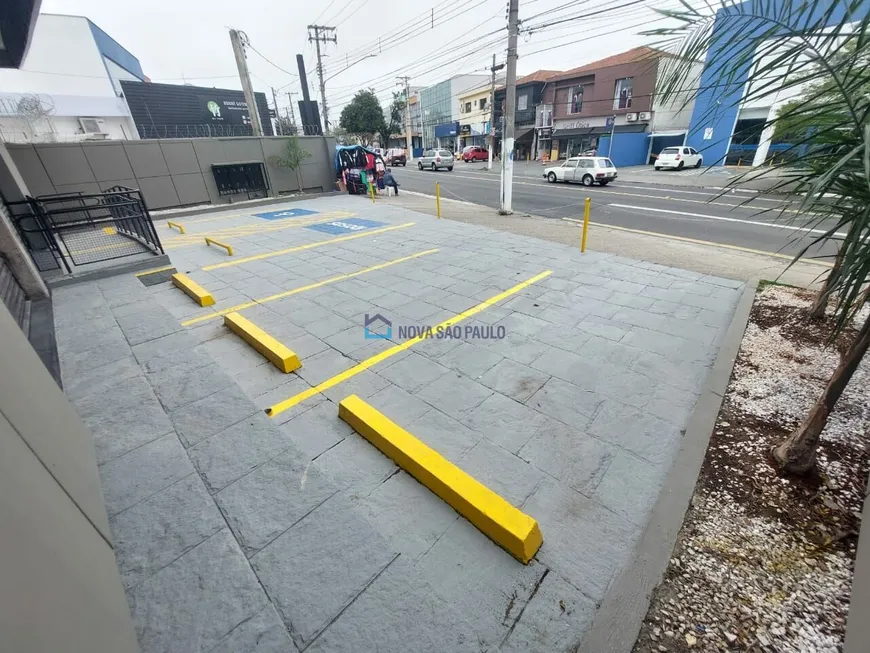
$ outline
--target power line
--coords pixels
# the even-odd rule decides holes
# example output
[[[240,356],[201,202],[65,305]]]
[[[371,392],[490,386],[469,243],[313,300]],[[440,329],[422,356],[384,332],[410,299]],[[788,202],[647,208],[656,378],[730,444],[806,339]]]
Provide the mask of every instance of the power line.
[[[325,14],[327,13],[332,6],[336,1],[337,0],[330,0],[326,7],[312,22],[315,23]]]
[[[298,74],[293,73],[279,66],[272,61],[260,52],[249,43],[248,42],[247,47],[249,48],[267,62],[277,69],[284,73],[292,76],[298,78]]]
[[[341,21],[336,24],[336,27],[339,27],[351,17],[353,16],[353,12],[348,12],[346,16]],[[362,7],[368,0],[362,0],[359,5],[356,9],[358,9]]]

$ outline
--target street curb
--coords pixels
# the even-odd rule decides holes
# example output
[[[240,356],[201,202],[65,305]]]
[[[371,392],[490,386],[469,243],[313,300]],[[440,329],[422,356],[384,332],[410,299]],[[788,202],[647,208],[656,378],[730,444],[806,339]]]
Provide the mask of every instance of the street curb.
[[[215,213],[231,210],[243,210],[247,208],[254,208],[274,204],[304,201],[332,195],[334,191],[312,193],[283,197],[270,197],[234,203],[220,204],[208,204],[192,207],[185,207],[177,209],[163,209],[150,212],[152,220],[169,220],[196,215]]]
[[[870,622],[867,618],[870,613],[870,496],[865,495],[862,517],[862,526],[859,533],[857,550],[854,567],[849,609],[845,633],[845,641],[843,653],[865,653],[867,644],[870,639]],[[868,487],[870,487],[870,477],[868,477]]]
[[[650,603],[652,592],[660,582],[668,565],[703,463],[707,448],[745,331],[758,286],[758,279],[752,279],[746,283],[716,360],[709,374],[700,397],[688,422],[684,437],[640,541],[635,549],[633,560],[616,578],[601,602],[590,627],[577,649],[577,653],[629,653],[633,648]]]

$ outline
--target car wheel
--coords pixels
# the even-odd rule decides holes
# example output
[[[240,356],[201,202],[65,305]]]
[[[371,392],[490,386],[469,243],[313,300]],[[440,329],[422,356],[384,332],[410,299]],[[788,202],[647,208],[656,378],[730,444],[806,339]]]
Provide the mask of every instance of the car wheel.
[[[435,163],[433,162],[431,165],[431,170],[433,171],[437,171],[437,167]]]
[[[450,166],[446,169],[450,172],[452,172],[454,168],[452,167],[454,166]]]
[[[682,161],[681,160],[677,168],[678,170],[682,170],[684,167],[684,162]]]
[[[547,177],[548,182],[553,183],[557,182],[557,178],[554,172],[550,172]]]
[[[660,166],[656,166],[654,167],[655,171],[661,171],[662,168]]]
[[[588,174],[587,174],[583,176],[582,181],[583,185],[589,187],[587,186],[592,186],[594,182],[594,180],[592,176]]]
[[[703,162],[703,160],[699,158],[695,166],[695,168],[699,168],[702,166]]]
[[[603,180],[599,182],[600,186],[604,187],[605,186],[609,183],[609,180]]]
[[[421,172],[423,170],[423,166],[422,162],[418,162],[418,168]]]

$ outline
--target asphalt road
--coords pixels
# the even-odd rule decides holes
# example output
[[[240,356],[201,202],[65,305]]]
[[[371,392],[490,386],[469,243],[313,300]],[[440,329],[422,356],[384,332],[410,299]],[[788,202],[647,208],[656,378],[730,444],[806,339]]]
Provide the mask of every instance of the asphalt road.
[[[794,254],[817,234],[794,229],[808,224],[811,217],[790,209],[783,214],[780,200],[755,193],[734,192],[719,198],[717,190],[645,184],[617,180],[606,187],[584,187],[578,184],[550,184],[544,179],[542,165],[539,178],[525,171],[514,179],[513,211],[557,219],[564,217],[582,218],[586,196],[592,199],[591,221],[603,224],[788,255]],[[435,181],[440,182],[441,197],[466,201],[494,208],[499,207],[500,179],[496,170],[487,173],[480,164],[465,164],[458,162],[453,171],[418,171],[413,162],[406,168],[392,168],[401,189],[434,195]],[[815,256],[835,254],[833,245],[826,245],[822,251],[815,247],[810,254]],[[750,205],[739,206],[750,199]]]

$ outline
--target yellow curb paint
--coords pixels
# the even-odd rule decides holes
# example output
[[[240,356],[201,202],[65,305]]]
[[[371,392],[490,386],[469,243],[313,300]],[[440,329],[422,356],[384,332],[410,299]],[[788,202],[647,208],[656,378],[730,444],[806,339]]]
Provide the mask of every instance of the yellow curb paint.
[[[214,305],[215,301],[212,295],[202,287],[195,282],[186,275],[181,273],[176,273],[171,276],[173,284],[178,287],[197,302],[202,307]]]
[[[174,266],[170,265],[137,273],[133,276],[139,277],[146,276],[152,274],[169,270],[174,269]]]
[[[355,366],[330,378],[315,386],[265,409],[266,412],[271,418],[302,402],[351,378],[382,361],[387,359],[411,347],[422,340],[426,340],[426,335],[421,335],[394,346],[361,362]],[[466,311],[444,321],[432,328],[433,332],[450,327],[521,291],[525,288],[551,275],[553,271],[547,270],[471,308]]]
[[[375,235],[395,230],[409,227],[415,224],[414,221],[400,225],[387,227],[341,237],[334,238],[317,242],[262,254],[254,255],[223,263],[209,265],[201,268],[206,271],[228,267],[252,261],[264,259],[332,244],[361,238]]]
[[[285,373],[289,373],[302,366],[297,354],[271,336],[253,323],[237,313],[230,313],[224,316],[224,324],[249,344],[257,351],[267,358],[276,368]]]
[[[602,223],[590,222],[591,225],[626,232],[685,242],[722,248],[743,252],[768,256],[787,260],[791,261],[795,257],[774,252],[760,250],[704,240],[666,234],[655,232],[623,227]],[[828,267],[833,267],[831,263],[823,261],[818,261],[810,259],[801,259],[801,262]],[[571,218],[563,217],[562,220],[578,224],[582,224],[581,220]]]
[[[182,322],[183,327],[218,318],[224,315],[257,305],[277,300],[329,284],[356,277],[366,273],[378,270],[423,256],[435,253],[440,249],[431,249],[363,269],[356,272],[336,276],[316,283],[303,286],[238,305]]]
[[[528,564],[543,543],[541,531],[535,519],[522,512],[500,496],[393,422],[354,394],[339,402],[339,417],[403,469],[447,503],[490,539],[524,564]]]
[[[116,228],[112,227],[104,227],[102,231],[108,235],[115,235],[118,233],[117,232]]]
[[[167,225],[169,228],[173,228],[178,229],[178,230],[181,234],[185,234],[185,231],[184,226],[178,223],[171,221],[167,221]]]
[[[232,247],[227,244],[210,237],[205,237],[205,242],[207,246],[214,245],[218,247],[224,248],[229,256],[233,256],[234,252]]]

